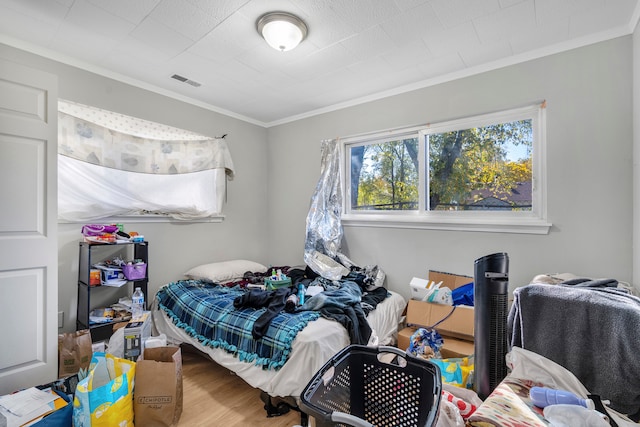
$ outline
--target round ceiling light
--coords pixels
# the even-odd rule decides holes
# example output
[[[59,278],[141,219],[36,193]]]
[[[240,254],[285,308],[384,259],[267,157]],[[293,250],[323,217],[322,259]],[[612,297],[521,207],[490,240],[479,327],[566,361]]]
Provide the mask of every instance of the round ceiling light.
[[[301,19],[294,15],[284,12],[270,12],[260,17],[257,22],[257,30],[272,48],[281,51],[287,51],[293,49],[302,41],[306,38],[308,30],[306,25]]]

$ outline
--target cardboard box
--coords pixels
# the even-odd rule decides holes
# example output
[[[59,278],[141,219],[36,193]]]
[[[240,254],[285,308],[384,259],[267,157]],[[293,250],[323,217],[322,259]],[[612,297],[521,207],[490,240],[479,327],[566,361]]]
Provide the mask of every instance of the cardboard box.
[[[474,353],[474,307],[460,306],[454,307],[446,305],[432,303],[411,299],[408,303],[406,310],[406,327],[398,332],[398,348],[405,350],[409,347],[410,337],[418,327],[435,327],[443,338],[444,342],[441,352],[443,358],[461,357],[468,356]],[[447,287],[453,290],[459,287],[474,282],[472,277],[430,270],[428,274],[428,280],[437,283],[442,282],[441,287]],[[420,279],[420,281],[414,281],[414,285],[428,281]],[[413,289],[417,286],[412,286],[412,294],[417,292]]]
[[[428,275],[429,280],[439,283],[441,281],[443,282],[442,286],[451,288],[449,289],[454,289],[467,284],[472,283],[474,279],[470,276],[460,275],[449,273],[429,270]]]
[[[417,300],[425,300],[428,293],[427,289],[431,283],[436,284],[441,283],[440,287],[446,287],[452,290],[462,286],[473,282],[473,278],[469,276],[458,275],[454,274],[430,270],[428,273],[428,279],[418,278],[414,277],[409,284],[411,289],[411,298]]]
[[[434,327],[440,334],[473,341],[474,337],[474,308],[466,306],[456,306],[456,307],[413,300],[409,300],[407,308],[406,323],[408,327]]]
[[[445,305],[425,302],[413,299],[408,302],[406,317],[407,326],[414,327],[432,327],[442,320],[446,319],[437,325],[436,328],[440,334],[473,341],[474,335],[474,312],[472,307],[463,306],[459,306],[451,313],[453,307]],[[428,275],[428,280],[437,283],[442,282],[441,287],[446,287],[452,290],[462,286],[473,282],[473,278],[469,276],[458,275],[450,273],[429,270]],[[415,281],[411,291],[415,292]]]
[[[474,354],[475,349],[473,341],[463,340],[448,336],[442,336],[444,341],[443,345],[440,350],[442,358],[452,358],[465,357]],[[398,332],[398,336],[397,345],[399,349],[404,350],[408,349],[411,335],[415,332],[417,328],[407,327]]]
[[[90,277],[89,281],[90,286],[97,286],[101,284],[101,270],[97,269],[91,269],[90,272]]]
[[[103,285],[114,284],[118,284],[122,282],[125,278],[122,269],[118,267],[110,267],[99,265],[94,266],[100,271],[101,277],[101,284]]]
[[[411,335],[415,332],[416,328],[408,327],[406,327],[398,332],[397,345],[398,348],[402,350],[408,350]]]
[[[151,334],[151,317],[149,311],[145,311],[141,317],[137,319],[129,321],[124,328],[124,358],[133,361],[137,360],[144,350],[144,344]]]
[[[475,350],[474,342],[472,341],[461,340],[451,337],[443,337],[444,341],[443,345],[440,350],[442,359],[451,358],[457,358],[469,356],[474,354]]]

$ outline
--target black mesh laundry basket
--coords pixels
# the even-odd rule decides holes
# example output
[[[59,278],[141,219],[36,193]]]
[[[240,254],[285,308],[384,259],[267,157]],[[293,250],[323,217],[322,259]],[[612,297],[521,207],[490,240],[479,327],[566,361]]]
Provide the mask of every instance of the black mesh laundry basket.
[[[441,374],[438,366],[426,360],[414,357],[394,347],[381,346],[376,348],[357,345],[350,345],[339,352],[318,371],[305,388],[301,396],[301,410],[315,418],[317,427],[330,426],[381,427],[385,426],[404,427],[428,427],[436,424],[442,387]]]

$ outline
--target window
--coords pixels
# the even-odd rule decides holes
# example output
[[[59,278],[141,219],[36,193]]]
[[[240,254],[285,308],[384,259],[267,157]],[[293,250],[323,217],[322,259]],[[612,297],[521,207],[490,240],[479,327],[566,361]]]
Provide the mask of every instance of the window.
[[[224,138],[211,138],[183,130],[71,102],[60,100],[58,106],[58,214],[61,221],[84,222],[122,218],[147,221],[175,219],[193,221],[219,221],[223,219],[222,211],[226,188],[226,178],[233,178],[233,164]]]
[[[544,104],[428,125],[382,132],[343,139],[342,146],[345,168],[345,206],[343,220],[346,225],[384,226],[535,233],[547,233],[550,226],[546,221],[546,207],[544,190],[545,108]]]

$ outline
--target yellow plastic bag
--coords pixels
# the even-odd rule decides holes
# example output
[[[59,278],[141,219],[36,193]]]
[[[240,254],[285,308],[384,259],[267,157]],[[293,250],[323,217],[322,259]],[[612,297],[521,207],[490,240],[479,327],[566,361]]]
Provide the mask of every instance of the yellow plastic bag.
[[[436,364],[440,367],[443,382],[452,385],[459,387],[471,389],[473,386],[474,359],[472,355],[469,357],[442,359],[430,359],[430,361]]]
[[[79,382],[76,388],[73,407],[73,427],[133,427],[133,389],[136,363],[125,359],[118,358],[110,354],[95,352],[92,357],[88,376]]]

